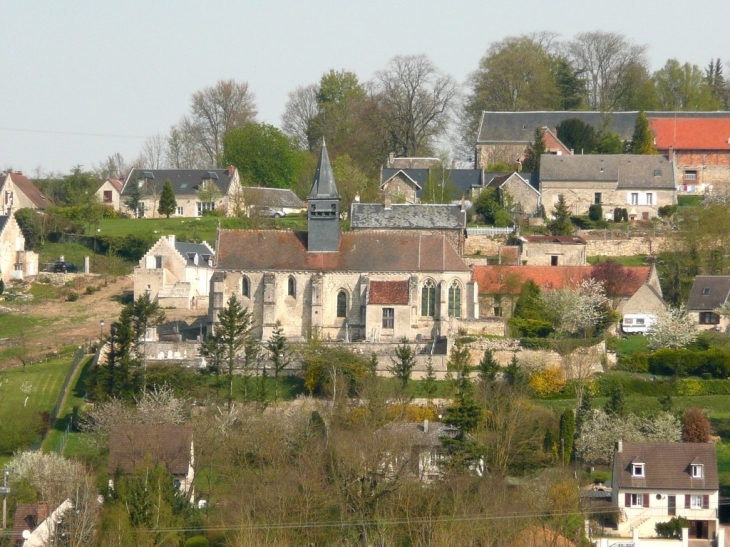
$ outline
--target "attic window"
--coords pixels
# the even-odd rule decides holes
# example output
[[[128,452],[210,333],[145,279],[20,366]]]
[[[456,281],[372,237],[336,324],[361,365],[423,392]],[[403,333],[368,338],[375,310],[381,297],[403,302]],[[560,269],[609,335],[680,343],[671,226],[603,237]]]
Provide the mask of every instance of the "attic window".
[[[183,189],[187,188],[188,184],[187,182],[180,184],[180,188]]]
[[[153,173],[150,171],[143,171],[143,177],[146,179],[153,179],[155,178]]]
[[[703,287],[702,294],[705,295],[709,295],[710,293],[710,288],[708,287],[704,288]]]
[[[525,130],[526,129],[526,125],[524,123],[522,129]]]
[[[703,465],[701,464],[692,464],[691,467],[691,474],[692,478],[703,478]]]
[[[217,173],[213,171],[208,171],[208,178],[211,179],[218,180],[219,178]]]
[[[662,171],[659,169],[655,169],[654,172],[654,176],[660,176],[662,175]]]
[[[645,472],[644,463],[634,463],[631,467],[632,476],[635,477],[643,477],[645,476]]]

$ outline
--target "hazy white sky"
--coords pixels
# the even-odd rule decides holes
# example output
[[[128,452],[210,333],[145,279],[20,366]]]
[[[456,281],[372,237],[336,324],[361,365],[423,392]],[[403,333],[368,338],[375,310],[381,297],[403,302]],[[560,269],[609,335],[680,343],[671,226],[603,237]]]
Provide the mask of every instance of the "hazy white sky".
[[[259,120],[279,126],[288,92],[298,85],[313,83],[329,68],[352,70],[365,81],[397,54],[427,54],[435,64],[461,82],[474,70],[489,44],[504,37],[539,30],[555,31],[566,39],[581,31],[603,30],[622,33],[636,42],[647,44],[653,70],[672,57],[704,66],[715,56],[730,62],[730,4],[727,0],[661,1],[633,0],[547,2],[543,0],[388,1],[320,0],[299,1],[151,0],[0,0],[1,42],[0,69],[0,168],[13,167],[33,176],[36,169],[66,172],[77,163],[89,168],[118,151],[130,160],[137,155],[146,136],[165,132],[187,112],[190,94],[225,77],[248,82],[257,99]]]

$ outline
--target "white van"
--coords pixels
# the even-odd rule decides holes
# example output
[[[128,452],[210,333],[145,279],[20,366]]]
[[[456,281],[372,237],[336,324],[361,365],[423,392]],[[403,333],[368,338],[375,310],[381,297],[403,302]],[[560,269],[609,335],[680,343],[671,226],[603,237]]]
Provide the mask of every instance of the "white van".
[[[657,316],[653,314],[625,314],[622,320],[621,326],[624,333],[629,334],[646,334],[650,328],[657,320]]]

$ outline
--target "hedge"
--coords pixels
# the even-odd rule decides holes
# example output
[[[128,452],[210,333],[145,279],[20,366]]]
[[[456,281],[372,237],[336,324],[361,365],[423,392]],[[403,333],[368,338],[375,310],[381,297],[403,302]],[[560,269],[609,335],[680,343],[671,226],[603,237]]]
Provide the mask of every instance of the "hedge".
[[[607,374],[609,375],[599,375],[586,383],[593,397],[609,397],[616,387],[620,385],[626,395],[640,395],[649,397],[680,396],[730,395],[730,382],[726,380],[701,380],[697,378],[687,378],[675,380],[671,379],[657,379],[653,380],[635,377]],[[571,399],[576,397],[575,389],[576,382],[568,381],[561,392],[545,398],[550,399]]]
[[[555,351],[559,353],[570,353],[578,348],[585,347],[591,347],[598,344],[603,340],[600,338],[567,338],[563,339],[549,338],[531,338],[527,337],[520,339],[520,347],[531,350],[538,350]]]
[[[709,375],[713,378],[730,378],[730,351],[715,348],[702,351],[684,349],[664,349],[656,351],[648,355],[648,371],[653,374],[681,376],[696,376]]]

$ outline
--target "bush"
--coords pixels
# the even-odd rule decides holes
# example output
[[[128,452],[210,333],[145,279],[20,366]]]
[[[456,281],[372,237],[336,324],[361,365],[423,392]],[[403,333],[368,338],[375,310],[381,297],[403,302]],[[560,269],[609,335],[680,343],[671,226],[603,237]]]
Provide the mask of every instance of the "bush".
[[[0,295],[4,294],[5,286],[4,282],[1,278],[0,281]]]
[[[676,212],[679,206],[676,205],[666,205],[658,208],[658,214],[661,218],[665,218],[673,216]]]
[[[690,526],[689,521],[683,517],[672,517],[670,521],[655,524],[655,529],[658,536],[665,538],[681,538],[682,528],[689,528]]]
[[[713,378],[728,378],[730,374],[730,351],[714,348],[704,351],[700,351],[685,349],[670,349],[666,348],[651,353],[648,357],[648,370],[653,374],[681,376],[701,376],[708,373]]]
[[[544,338],[551,334],[553,330],[552,324],[550,322],[536,319],[525,319],[517,317],[512,317],[509,321],[510,327],[516,331],[520,337],[535,338]]]
[[[73,302],[78,300],[79,299],[79,295],[76,291],[69,293],[67,297],[67,301]]]
[[[86,287],[85,292],[88,295],[90,295],[96,292],[97,288],[91,285]]]
[[[189,538],[185,541],[185,547],[209,547],[209,542],[207,538],[203,536],[197,535],[199,536],[193,536]]]
[[[603,219],[603,213],[602,208],[600,204],[592,204],[589,208],[589,214],[588,212],[589,219],[595,222]]]

